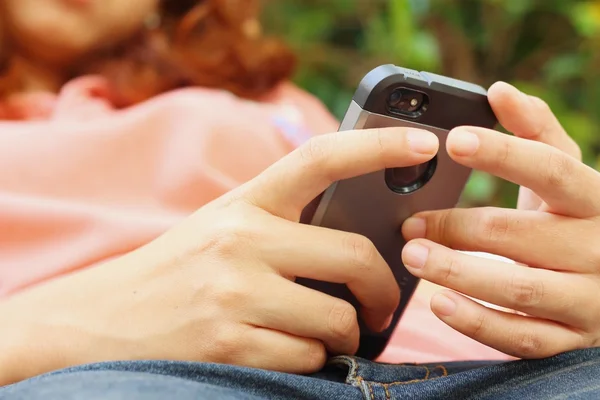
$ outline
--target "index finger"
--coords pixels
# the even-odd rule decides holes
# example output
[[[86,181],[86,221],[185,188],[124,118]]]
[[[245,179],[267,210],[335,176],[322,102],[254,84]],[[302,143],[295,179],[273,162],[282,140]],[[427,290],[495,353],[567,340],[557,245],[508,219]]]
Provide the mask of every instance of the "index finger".
[[[548,204],[554,213],[583,218],[597,216],[600,212],[600,204],[597,199],[600,194],[600,174],[575,158],[549,145],[503,134],[499,132],[479,127],[461,127],[450,132],[447,141],[448,153],[454,160],[466,166],[487,172],[532,190]]]
[[[439,147],[438,138],[431,132],[409,128],[383,128],[366,130],[344,131],[315,137],[273,165],[256,178],[246,184],[244,194],[253,203],[271,213],[292,220],[297,220],[305,206],[335,182],[390,168],[404,167],[425,163],[434,157]]]

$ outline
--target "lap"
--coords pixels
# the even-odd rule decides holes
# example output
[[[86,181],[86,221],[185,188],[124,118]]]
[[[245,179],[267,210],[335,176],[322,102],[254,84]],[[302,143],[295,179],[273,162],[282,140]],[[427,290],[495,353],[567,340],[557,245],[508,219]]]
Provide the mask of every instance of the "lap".
[[[587,349],[567,353],[543,360],[517,361],[505,363],[457,363],[414,365],[377,364],[353,357],[339,357],[332,359],[327,368],[313,376],[299,376],[231,366],[211,364],[159,361],[121,362],[89,365],[56,372],[0,389],[0,399],[134,399],[161,399],[165,398],[190,399],[370,399],[499,399],[546,398],[593,399],[600,398],[600,349]]]
[[[95,370],[97,371],[76,371],[44,377],[19,384],[0,391],[0,399],[23,400],[29,399],[68,400],[157,400],[172,399],[185,400],[222,399],[258,400],[262,398],[224,387],[187,380],[172,376],[128,371]]]

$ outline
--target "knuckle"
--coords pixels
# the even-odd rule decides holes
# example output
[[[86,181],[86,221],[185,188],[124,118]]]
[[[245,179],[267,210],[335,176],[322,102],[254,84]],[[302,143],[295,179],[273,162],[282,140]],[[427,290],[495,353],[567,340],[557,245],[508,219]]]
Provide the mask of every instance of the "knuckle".
[[[444,258],[443,262],[433,271],[431,271],[429,275],[436,275],[438,279],[435,279],[442,285],[446,284],[450,284],[457,281],[460,277],[463,267],[461,261],[456,258],[456,253],[453,252],[452,254]]]
[[[392,165],[389,162],[390,157],[388,157],[390,150],[391,146],[389,146],[387,142],[389,137],[386,133],[382,128],[377,128],[374,130],[374,134],[377,141],[377,153],[380,159],[382,160],[385,167],[388,167],[388,165]]]
[[[336,338],[345,341],[349,340],[357,333],[358,327],[358,318],[356,309],[350,304],[343,301],[340,301],[335,304],[329,313],[328,322],[328,327],[331,334]]]
[[[539,140],[544,134],[547,129],[549,124],[552,119],[553,113],[550,107],[547,102],[540,98],[536,96],[528,96],[533,105],[535,110],[535,114],[538,117],[533,119],[533,123],[530,128],[531,132],[528,136],[529,139],[534,140]]]
[[[548,114],[552,114],[552,111],[548,103],[544,100],[536,96],[532,96],[530,95],[529,97],[532,102],[537,110],[538,115],[542,117],[538,120],[547,120],[547,118]]]
[[[245,223],[243,219],[237,218],[230,219],[221,221],[218,226],[213,228],[212,234],[207,242],[203,246],[203,251],[214,252],[222,256],[226,256],[234,254],[256,242],[260,234],[257,228],[250,224]]]
[[[565,143],[566,147],[565,150],[572,156],[579,160],[582,158],[582,151],[580,146],[567,133],[556,118],[549,104],[544,100],[535,96],[529,96],[536,109],[536,113],[539,117],[535,121],[535,125],[529,139],[537,140],[548,130],[555,129],[568,140]]]
[[[496,158],[496,163],[498,168],[502,169],[509,161],[510,156],[512,152],[512,148],[510,140],[507,138],[503,138],[503,140],[500,140],[498,144]]]
[[[511,341],[510,346],[513,350],[515,354],[524,359],[537,357],[541,354],[544,344],[542,338],[538,335],[528,332],[523,333],[519,333],[514,335]]]
[[[329,157],[332,139],[330,135],[324,135],[322,136],[317,136],[312,138],[299,148],[299,155],[305,165],[310,168],[321,169]]]
[[[485,209],[487,210],[482,210],[479,220],[480,220],[480,232],[474,236],[478,238],[484,243],[504,243],[510,232],[510,227],[511,227],[509,215],[504,211]]]
[[[515,272],[507,284],[503,291],[507,298],[509,308],[529,308],[540,304],[543,300],[545,296],[545,289],[543,281],[526,277],[521,272]]]
[[[477,317],[471,320],[466,330],[467,335],[476,340],[482,339],[485,334],[486,327],[487,323],[487,315],[483,312],[479,312]]]
[[[457,237],[453,231],[452,226],[453,226],[452,221],[460,220],[457,216],[457,209],[450,209],[445,212],[439,213],[435,213],[433,217],[428,221],[427,228],[427,238],[445,245],[452,247],[456,244]],[[432,234],[428,234],[430,230]],[[431,224],[432,230],[430,227]]]
[[[305,370],[309,372],[319,371],[325,364],[327,360],[327,352],[325,346],[321,341],[315,340],[310,340],[308,344],[307,350],[305,354]]]
[[[561,188],[566,186],[569,182],[574,172],[575,166],[572,159],[564,153],[556,149],[551,149],[548,156],[547,165],[545,172],[544,180],[547,185]]]
[[[427,238],[433,240],[438,239],[441,243],[447,234],[448,221],[453,210],[449,210],[448,212],[439,213],[434,216],[427,221],[427,227],[426,231],[427,233]]]
[[[350,264],[360,270],[360,272],[370,272],[371,269],[378,255],[378,251],[372,241],[363,236],[355,234],[346,234],[344,241],[344,245],[347,256],[350,260]]]
[[[209,356],[211,361],[221,363],[234,364],[240,357],[244,347],[243,344],[242,336],[238,331],[230,326],[222,326],[212,338],[210,344]]]
[[[241,278],[222,277],[211,285],[203,288],[200,290],[212,300],[211,303],[221,310],[225,309],[229,312],[238,309],[240,305],[245,303],[249,296],[249,287]]]

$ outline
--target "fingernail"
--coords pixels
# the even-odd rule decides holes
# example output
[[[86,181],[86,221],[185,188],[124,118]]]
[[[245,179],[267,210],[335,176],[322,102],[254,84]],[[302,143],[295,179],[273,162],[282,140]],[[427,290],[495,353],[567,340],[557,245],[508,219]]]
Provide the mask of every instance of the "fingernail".
[[[429,253],[429,249],[422,245],[414,243],[410,243],[405,246],[403,259],[406,267],[416,269],[420,269],[424,267],[426,263]]]
[[[455,313],[457,306],[454,300],[444,294],[435,294],[431,300],[431,305],[432,311],[437,314],[448,317],[453,315]]]
[[[426,238],[426,222],[424,219],[416,217],[411,217],[406,220],[402,226],[402,231],[403,235],[406,240],[410,240],[420,238]]]
[[[471,156],[476,153],[479,148],[480,144],[479,137],[475,134],[469,131],[464,128],[459,128],[451,131],[448,137],[447,142],[448,150],[458,156],[466,157],[467,156]]]
[[[432,133],[427,131],[411,129],[407,133],[407,137],[409,148],[413,151],[417,153],[430,155],[437,153],[438,147],[438,138]]]

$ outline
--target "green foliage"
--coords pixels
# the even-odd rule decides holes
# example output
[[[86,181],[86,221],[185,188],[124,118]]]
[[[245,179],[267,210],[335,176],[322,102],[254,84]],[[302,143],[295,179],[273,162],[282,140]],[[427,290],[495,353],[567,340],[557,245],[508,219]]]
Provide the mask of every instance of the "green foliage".
[[[366,72],[380,64],[393,63],[414,69],[435,72],[489,86],[493,81],[504,80],[547,101],[565,128],[582,148],[585,162],[598,169],[600,164],[600,1],[558,0],[279,0],[268,3],[266,18],[268,29],[285,38],[297,51],[301,62],[296,81],[299,85],[321,98],[334,114],[341,118],[359,81]],[[468,185],[464,201],[467,205],[491,204],[505,206],[514,205],[517,193],[515,186],[481,173],[475,173]]]

